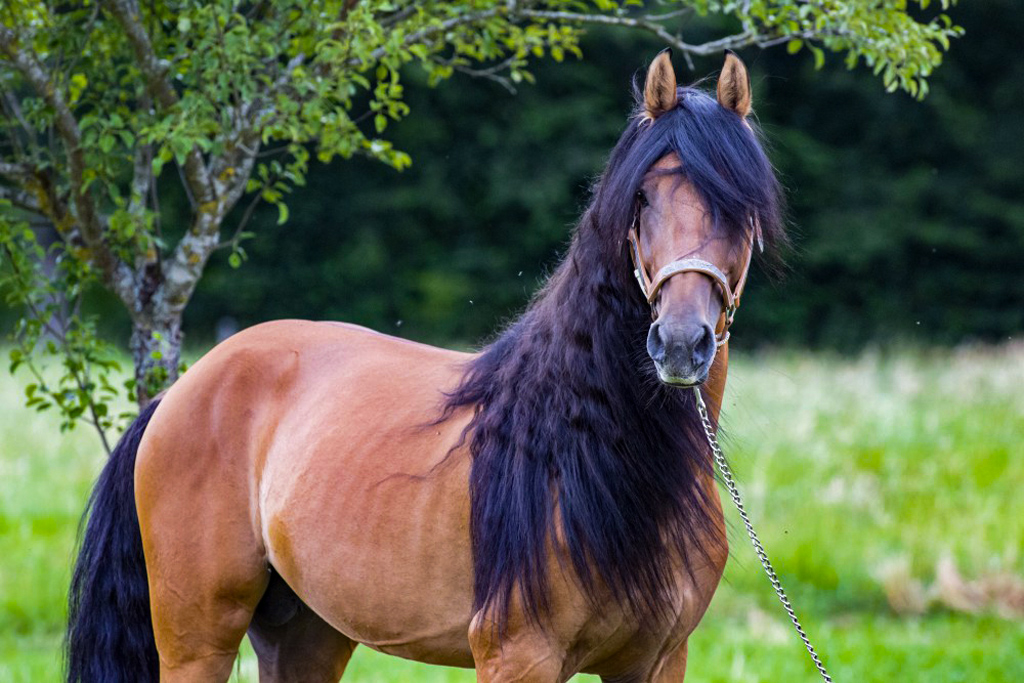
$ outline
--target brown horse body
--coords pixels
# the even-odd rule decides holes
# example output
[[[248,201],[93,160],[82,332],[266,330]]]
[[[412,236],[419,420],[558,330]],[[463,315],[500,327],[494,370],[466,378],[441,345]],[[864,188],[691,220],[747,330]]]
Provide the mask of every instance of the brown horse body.
[[[258,655],[261,681],[337,681],[357,643],[416,661],[476,668],[479,681],[561,682],[578,672],[594,672],[607,681],[679,681],[685,673],[687,639],[708,607],[726,562],[727,547],[721,507],[693,396],[672,386],[701,387],[716,419],[726,380],[728,331],[756,242],[782,239],[777,181],[746,117],[751,103],[743,64],[730,54],[714,97],[677,85],[668,54],[661,53],[648,72],[642,108],[619,141],[564,261],[523,317],[479,354],[456,353],[342,324],[286,321],[263,324],[233,336],[201,359],[130,427],[100,477],[74,577],[69,608],[69,682],[157,681],[226,682],[246,632]]]
[[[284,321],[258,326],[233,337],[203,358],[165,395],[142,440],[136,470],[137,498],[149,573],[155,632],[165,681],[222,680],[231,669],[240,639],[253,622],[251,635],[261,661],[276,662],[279,676],[266,672],[268,680],[337,680],[355,643],[418,661],[477,668],[481,680],[562,681],[578,671],[594,672],[613,680],[679,680],[685,663],[685,641],[709,604],[725,562],[724,530],[715,545],[721,552],[692,576],[680,570],[674,618],[659,630],[644,629],[613,600],[594,610],[552,554],[551,617],[545,625],[530,624],[522,613],[512,615],[509,632],[499,643],[485,619],[472,623],[472,563],[468,532],[468,447],[455,449],[469,416],[459,415],[434,427],[425,424],[460,378],[468,356],[341,324]],[[290,617],[276,630],[256,611],[271,579],[271,566],[306,605],[296,604],[286,588],[267,600],[287,603],[262,607]],[[725,354],[719,356],[715,394],[724,386]],[[307,630],[291,636],[292,620],[309,621]],[[308,672],[311,658],[322,662],[323,675]],[[701,483],[717,501],[713,480]]]

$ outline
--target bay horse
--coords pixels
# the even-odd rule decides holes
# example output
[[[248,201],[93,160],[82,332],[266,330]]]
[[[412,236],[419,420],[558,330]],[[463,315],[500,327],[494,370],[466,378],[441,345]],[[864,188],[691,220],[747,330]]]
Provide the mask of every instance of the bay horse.
[[[746,67],[729,53],[714,96],[678,84],[666,51],[649,68],[636,111],[613,151],[563,260],[523,315],[478,354],[444,350],[333,322],[276,321],[245,330],[214,348],[141,413],[119,442],[90,497],[87,522],[70,589],[66,680],[73,682],[226,682],[246,632],[257,654],[261,681],[337,682],[357,644],[421,662],[476,668],[477,680],[552,683],[588,671],[609,682],[682,681],[689,638],[712,598],[728,555],[724,519],[693,393],[678,387],[701,385],[716,420],[726,379],[728,331],[756,245],[784,240],[780,187],[748,116],[752,101]]]

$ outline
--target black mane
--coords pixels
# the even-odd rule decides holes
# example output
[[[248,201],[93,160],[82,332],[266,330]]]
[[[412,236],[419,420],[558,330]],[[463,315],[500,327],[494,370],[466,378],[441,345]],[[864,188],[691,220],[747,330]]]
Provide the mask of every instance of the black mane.
[[[779,186],[754,130],[702,91],[680,87],[678,108],[644,124],[633,118],[617,144],[578,225],[566,257],[526,311],[469,365],[459,387],[448,397],[445,415],[466,406],[475,412],[466,432],[472,456],[470,483],[475,609],[488,609],[502,628],[506,623],[512,592],[519,588],[530,616],[538,619],[547,607],[547,560],[554,534],[565,541],[567,562],[580,577],[584,592],[595,601],[604,587],[642,619],[660,618],[672,583],[671,550],[679,551],[691,568],[695,558],[685,552],[714,523],[698,477],[712,475],[712,465],[691,392],[668,388],[658,381],[644,347],[651,314],[632,276],[625,242],[642,176],[659,158],[674,150],[683,161],[682,173],[702,197],[716,225],[738,239],[748,239],[749,218],[759,221],[767,245],[784,241]]]

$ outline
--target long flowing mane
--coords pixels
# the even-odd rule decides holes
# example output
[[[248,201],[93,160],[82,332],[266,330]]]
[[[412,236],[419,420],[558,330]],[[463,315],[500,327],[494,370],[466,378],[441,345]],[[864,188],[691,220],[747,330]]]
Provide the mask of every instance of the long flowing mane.
[[[696,554],[706,554],[712,516],[700,479],[713,475],[709,450],[704,440],[692,393],[664,386],[657,379],[644,347],[651,314],[633,279],[624,240],[636,209],[635,198],[644,173],[662,156],[674,150],[683,163],[680,172],[700,194],[717,228],[739,239],[749,239],[749,219],[759,222],[767,246],[784,240],[780,188],[755,129],[700,90],[679,87],[679,106],[649,123],[633,117],[618,142],[577,227],[567,255],[523,315],[471,362],[456,390],[448,396],[444,414],[467,407],[475,411],[466,432],[472,458],[470,485],[475,609],[487,609],[501,628],[506,624],[513,592],[519,589],[529,617],[540,618],[547,606],[547,564],[555,537],[588,598],[598,601],[605,590],[643,619],[660,618],[673,584],[671,557],[677,552],[691,569]]]

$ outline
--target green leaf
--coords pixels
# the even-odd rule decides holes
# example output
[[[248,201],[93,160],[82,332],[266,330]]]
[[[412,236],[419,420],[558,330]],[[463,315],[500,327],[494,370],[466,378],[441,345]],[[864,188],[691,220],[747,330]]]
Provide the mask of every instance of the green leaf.
[[[789,54],[795,54],[800,51],[803,45],[803,41],[799,39],[794,39],[787,42],[786,49]]]
[[[101,135],[99,141],[99,147],[105,154],[109,154],[116,143],[116,138],[112,134],[106,133]]]
[[[88,79],[84,73],[74,73],[69,80],[69,101],[71,105],[77,103],[88,84]]]
[[[279,214],[278,217],[277,224],[280,225],[284,224],[288,219],[289,215],[289,211],[287,205],[283,202],[278,202],[277,206]]]
[[[824,50],[812,44],[808,43],[808,48],[812,53],[814,57],[814,61],[815,69],[819,70],[825,66],[825,55]]]

